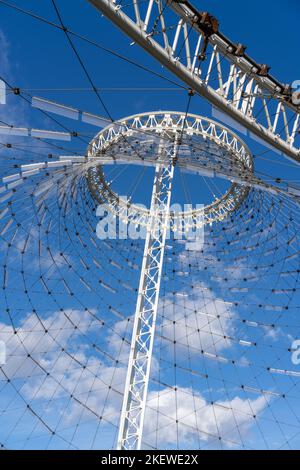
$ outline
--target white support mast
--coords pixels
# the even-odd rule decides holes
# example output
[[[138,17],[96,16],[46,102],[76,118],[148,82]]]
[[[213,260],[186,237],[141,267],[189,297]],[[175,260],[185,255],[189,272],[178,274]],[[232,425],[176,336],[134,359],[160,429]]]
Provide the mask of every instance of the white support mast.
[[[147,229],[137,303],[136,307],[130,354],[128,366],[118,438],[118,450],[137,450],[141,448],[142,434],[152,354],[156,322],[165,243],[169,222],[169,215],[172,185],[176,152],[176,144],[171,151],[160,152],[160,161],[165,153],[163,161],[157,164],[156,168],[151,201],[149,222]]]

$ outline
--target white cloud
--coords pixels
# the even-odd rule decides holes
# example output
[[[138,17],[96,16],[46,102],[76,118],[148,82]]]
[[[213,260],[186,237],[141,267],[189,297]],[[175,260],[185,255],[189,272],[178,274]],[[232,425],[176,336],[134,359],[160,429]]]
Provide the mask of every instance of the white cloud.
[[[0,119],[10,124],[22,123],[25,118],[25,109],[24,104],[20,98],[16,96],[16,99],[7,101],[7,104],[3,105],[0,105]],[[14,86],[13,72],[11,64],[10,54],[11,46],[6,37],[3,31],[0,28],[0,48],[1,54],[0,69],[0,73],[10,84]]]
[[[233,332],[235,313],[224,301],[216,297],[213,292],[207,290],[205,299],[201,293],[191,294],[187,297],[177,297],[174,302],[174,296],[168,295],[160,301],[161,310],[164,314],[164,318],[162,322],[163,335],[172,341],[176,341],[179,347],[191,347],[200,350],[204,350],[208,352],[217,353],[222,350],[231,347],[232,343],[224,338],[224,336],[231,336]],[[183,294],[181,291],[176,294]]]
[[[67,310],[64,312],[56,312],[44,319],[42,325],[35,314],[28,314],[19,326],[17,335],[11,326],[0,324],[0,334],[7,344],[8,361],[2,370],[13,380],[26,379],[20,390],[26,401],[42,405],[44,420],[57,423],[61,421],[63,427],[71,426],[97,419],[102,414],[104,421],[118,425],[126,372],[126,367],[110,365],[93,353],[83,334],[92,332],[99,326],[87,311]],[[214,446],[215,441],[221,436],[223,445],[230,447],[239,445],[255,422],[253,415],[262,412],[266,404],[265,397],[260,397],[255,400],[244,400],[237,396],[230,401],[220,401],[213,405],[206,401],[202,393],[180,386],[177,391],[166,389],[159,392],[149,391],[145,424],[145,444],[157,439],[160,447],[173,446],[177,439],[177,430],[180,444],[186,447],[203,445]],[[107,335],[108,352],[117,358],[121,350],[120,358],[127,362],[129,350],[128,344],[121,352],[122,336],[127,328],[127,319],[115,323],[115,333]],[[181,335],[183,314],[179,306],[175,315],[178,320],[175,336],[184,341]],[[201,341],[209,348],[211,344],[211,334],[202,331]],[[26,356],[27,352],[49,375],[47,376],[31,358]],[[64,348],[72,354],[73,359],[61,349]],[[223,325],[229,333],[231,326]],[[219,348],[226,347],[225,343],[220,343]],[[154,369],[159,365],[154,359]],[[69,399],[72,394],[77,400]],[[194,322],[192,316],[188,322]],[[191,336],[190,341],[197,340]],[[79,326],[76,331],[74,325]],[[176,427],[176,418],[179,422]],[[206,323],[202,324],[204,330]]]
[[[84,406],[77,401],[70,400],[70,405],[67,410],[63,410],[64,418],[64,424],[74,424],[80,418],[86,419],[95,418],[103,408],[103,418],[118,422],[126,371],[124,367],[117,367],[106,365],[104,361],[95,355],[91,354],[87,339],[83,335],[100,326],[87,311],[75,310],[57,311],[42,321],[43,325],[35,314],[28,314],[18,327],[16,335],[11,326],[0,324],[0,336],[6,345],[7,353],[7,362],[0,371],[0,378],[4,379],[4,373],[12,380],[27,379],[20,390],[26,401],[42,400],[45,405],[45,410],[50,418],[56,411],[56,399],[69,399],[71,395],[78,398]]]
[[[8,377],[27,380],[19,391],[28,401],[39,402],[45,414],[45,420],[53,420],[58,402],[69,402],[66,408],[59,411],[57,420],[61,419],[64,426],[72,426],[100,415],[117,426],[119,419],[126,372],[125,366],[109,365],[91,349],[90,344],[84,335],[93,332],[94,328],[99,327],[88,312],[79,310],[67,310],[64,312],[55,312],[43,320],[43,326],[35,314],[26,315],[18,328],[18,334],[15,334],[11,326],[0,324],[0,333],[7,345],[8,361],[4,369]],[[228,447],[239,445],[255,422],[253,415],[262,412],[266,404],[265,398],[261,397],[251,401],[242,399],[237,395],[231,402],[226,401],[210,404],[200,392],[182,387],[177,388],[176,396],[174,390],[149,391],[145,430],[145,442],[151,442],[157,436],[160,447],[173,446],[178,436],[183,446],[189,446],[191,441],[195,447],[204,444],[213,445],[220,435]],[[191,347],[198,351],[202,349],[208,352],[217,353],[230,347],[232,343],[223,337],[233,335],[235,312],[212,292],[206,289],[204,299],[200,293],[184,297],[184,292],[178,292],[174,302],[174,296],[169,295],[160,300],[160,311],[165,315],[161,323],[163,333],[169,340],[177,342],[177,349]],[[128,361],[129,343],[121,340],[127,330],[126,338],[131,340],[132,316],[129,321],[125,319],[114,323],[114,332],[106,334],[107,352],[124,364]],[[160,366],[154,355],[152,371],[153,375]],[[49,375],[48,377],[30,357],[25,357],[28,352]],[[79,399],[81,403],[71,399],[71,395]],[[66,352],[72,353],[73,360]],[[79,327],[75,332],[74,325]],[[173,347],[170,341],[170,352]],[[177,430],[176,419],[179,421]]]
[[[37,315],[33,313],[27,315],[22,321],[15,331],[12,326],[0,324],[1,337],[6,345],[8,361],[3,370],[10,376],[19,377],[17,378],[29,376],[37,367],[29,356],[26,361],[27,354],[31,355],[37,360],[47,361],[54,355],[58,353],[59,349],[66,347],[70,339],[74,340],[77,336],[73,325],[77,325],[82,332],[86,332],[90,326],[91,320],[87,312],[78,310],[67,310],[63,311],[58,311],[40,321]]]
[[[168,389],[157,392],[151,392],[148,397],[148,406],[145,419],[144,441],[146,445],[153,444],[157,438],[161,448],[175,444],[178,438],[180,448],[197,448],[201,439],[200,445],[231,447],[240,446],[249,434],[251,427],[255,424],[256,416],[262,412],[267,404],[266,397],[260,396],[254,400],[243,399],[237,396],[229,401],[218,401],[213,404],[208,403],[202,395],[188,388],[177,387],[177,391]]]

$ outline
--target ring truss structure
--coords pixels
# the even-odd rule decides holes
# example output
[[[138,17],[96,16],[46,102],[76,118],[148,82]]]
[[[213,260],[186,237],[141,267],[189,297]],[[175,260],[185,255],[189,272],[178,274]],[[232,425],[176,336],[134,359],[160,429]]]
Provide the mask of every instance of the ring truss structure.
[[[247,195],[249,190],[247,183],[253,179],[253,164],[252,157],[248,148],[236,134],[219,124],[209,119],[190,114],[186,115],[182,113],[169,111],[165,112],[144,113],[125,118],[104,128],[90,143],[86,158],[104,163],[133,163],[139,165],[156,165],[160,163],[160,147],[166,151],[174,146],[174,141],[179,139],[176,160],[176,164],[183,170],[205,175],[211,177],[215,176],[225,179],[234,179],[242,184],[232,183],[228,192],[207,206],[172,215],[170,222],[172,230],[180,230],[180,224],[183,220],[191,226],[198,228],[205,224],[224,219],[229,214],[236,209]],[[124,219],[146,227],[149,222],[149,210],[141,208],[130,202],[122,200],[111,188],[104,175],[101,166],[95,166],[89,170],[88,177],[90,190],[98,202],[106,205],[114,214]]]
[[[118,0],[88,0],[92,4],[128,35],[132,40],[143,48],[195,91],[204,97],[223,113],[227,122],[230,117],[234,125],[244,132],[262,140],[281,152],[299,162],[300,158],[299,143],[300,111],[298,94],[293,94],[292,87],[282,84],[269,73],[270,68],[265,64],[259,64],[247,55],[243,45],[233,43],[219,31],[218,21],[208,13],[199,11],[187,1],[171,0],[148,0],[144,2],[135,1],[127,5]]]

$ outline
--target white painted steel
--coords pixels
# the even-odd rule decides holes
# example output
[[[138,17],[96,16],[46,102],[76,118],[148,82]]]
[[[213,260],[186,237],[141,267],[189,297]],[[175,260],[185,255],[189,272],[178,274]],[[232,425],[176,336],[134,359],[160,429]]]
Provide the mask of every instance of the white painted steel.
[[[218,32],[205,36],[199,22],[196,8],[186,2],[170,0],[166,2],[149,0],[139,3],[135,1],[133,9],[128,5],[123,7],[120,0],[88,0],[132,39],[190,87],[253,134],[296,161],[300,162],[299,106],[293,104],[291,89],[270,75],[267,68],[258,64],[234,43]],[[204,54],[199,54],[200,44],[208,43]]]

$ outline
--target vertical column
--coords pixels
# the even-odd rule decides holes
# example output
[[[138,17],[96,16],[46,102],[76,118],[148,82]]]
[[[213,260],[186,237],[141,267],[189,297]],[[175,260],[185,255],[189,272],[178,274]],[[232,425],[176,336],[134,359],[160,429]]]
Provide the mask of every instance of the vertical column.
[[[175,155],[176,151],[173,147],[171,154],[166,155],[164,161],[157,164],[156,168],[151,201],[149,223],[147,229],[141,273],[134,322],[130,354],[128,366],[118,438],[118,449],[127,450],[140,450],[150,370],[157,313],[162,269],[166,236],[169,222],[169,214],[171,197],[172,183],[174,172]]]

